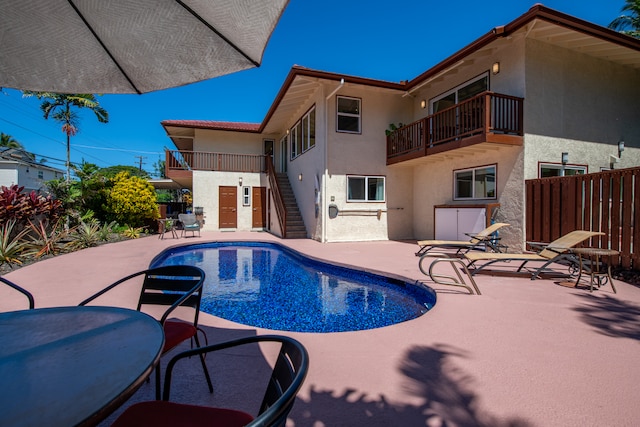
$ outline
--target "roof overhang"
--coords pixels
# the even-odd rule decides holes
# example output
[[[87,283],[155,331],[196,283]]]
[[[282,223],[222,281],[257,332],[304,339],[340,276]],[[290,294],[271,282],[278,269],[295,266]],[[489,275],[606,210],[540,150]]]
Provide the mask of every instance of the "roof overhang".
[[[179,150],[192,150],[195,129],[202,129],[269,134],[280,134],[291,124],[291,120],[302,115],[306,101],[325,85],[330,93],[340,85],[356,85],[409,93],[414,92],[429,82],[465,63],[465,59],[486,49],[494,42],[512,37],[517,35],[539,40],[640,70],[640,40],[537,4],[530,10],[507,25],[497,27],[412,80],[398,83],[315,70],[299,66],[293,66],[261,124],[196,121],[163,121],[162,125]]]
[[[182,185],[170,179],[149,179],[148,182],[153,185],[155,189],[180,189],[184,188]]]

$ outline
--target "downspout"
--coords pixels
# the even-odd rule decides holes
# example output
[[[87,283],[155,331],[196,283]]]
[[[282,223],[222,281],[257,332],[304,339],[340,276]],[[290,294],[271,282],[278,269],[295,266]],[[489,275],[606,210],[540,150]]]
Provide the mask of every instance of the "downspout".
[[[329,139],[328,116],[328,105],[329,99],[335,95],[344,85],[344,78],[342,78],[339,85],[327,96],[325,98],[325,138],[324,161],[324,170],[322,182],[322,205],[321,209],[322,227],[322,233],[321,242],[326,244],[326,234],[328,215],[327,190],[328,168],[328,151]]]

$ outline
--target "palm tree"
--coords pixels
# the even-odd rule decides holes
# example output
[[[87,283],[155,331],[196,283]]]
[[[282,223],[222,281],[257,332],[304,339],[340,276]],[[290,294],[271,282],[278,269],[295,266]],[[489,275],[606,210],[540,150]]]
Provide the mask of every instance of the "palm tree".
[[[100,106],[94,94],[66,94],[24,91],[23,93],[25,97],[34,96],[43,101],[40,107],[46,120],[50,117],[57,122],[62,124],[62,131],[67,135],[67,157],[66,161],[67,175],[67,181],[70,181],[70,138],[78,133],[79,114],[71,108],[88,108],[93,112],[100,123],[108,123],[108,112]]]
[[[0,147],[22,149],[24,148],[21,143],[20,143],[11,136],[7,134],[3,133],[0,133]]]
[[[620,10],[624,13],[616,18],[609,24],[609,28],[618,31],[622,33],[636,38],[640,38],[640,0],[625,0],[625,6]]]

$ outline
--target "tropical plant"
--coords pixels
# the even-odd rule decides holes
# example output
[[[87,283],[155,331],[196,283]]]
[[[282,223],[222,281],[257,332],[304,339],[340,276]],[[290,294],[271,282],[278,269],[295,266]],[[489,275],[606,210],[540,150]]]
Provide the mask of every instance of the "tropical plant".
[[[0,186],[0,224],[10,220],[15,220],[17,228],[14,233],[26,227],[28,221],[37,219],[51,223],[56,222],[62,213],[62,205],[60,201],[48,196],[38,195],[34,190],[27,194],[23,193],[24,186],[13,185],[9,187]]]
[[[139,238],[144,229],[144,227],[133,227],[129,226],[123,230],[122,234],[126,237],[131,239],[135,239]]]
[[[139,227],[144,225],[151,220],[157,219],[159,215],[155,191],[152,185],[147,181],[139,177],[131,176],[126,172],[121,172],[113,178],[113,186],[107,198],[107,210],[112,215],[112,219],[122,224],[126,224],[132,227]]]
[[[398,123],[397,125],[393,123],[391,123],[388,128],[385,132],[386,136],[389,136],[398,129],[403,127],[405,125],[402,123]]]
[[[621,10],[623,14],[616,18],[609,24],[609,28],[622,33],[636,38],[640,38],[640,0],[626,0],[624,5]]]
[[[21,143],[20,143],[11,136],[7,134],[3,133],[0,133],[0,147],[22,149],[24,148]]]
[[[50,117],[55,121],[62,124],[62,130],[66,135],[66,152],[67,181],[70,180],[71,165],[70,158],[70,137],[76,135],[79,129],[79,123],[80,121],[79,114],[73,109],[78,108],[86,108],[92,111],[100,123],[108,123],[108,112],[102,108],[97,100],[95,95],[91,94],[64,94],[45,92],[40,92],[24,91],[23,94],[27,97],[33,96],[43,101],[40,107],[44,115],[45,120]]]
[[[16,220],[12,219],[0,224],[0,265],[5,264],[22,264],[21,256],[27,247],[24,237],[28,232],[28,229],[24,229],[17,233],[14,233],[14,228],[16,224]]]
[[[101,239],[101,229],[99,221],[90,221],[88,222],[82,222],[76,227],[74,232],[69,235],[70,241],[68,245],[72,250],[77,250],[97,246]]]
[[[36,258],[40,258],[46,255],[56,255],[65,252],[69,235],[75,231],[75,229],[66,229],[62,226],[62,222],[59,218],[54,224],[48,224],[44,221],[33,222],[29,221],[30,228],[28,236],[30,240],[27,244],[28,249],[24,252],[28,255],[34,256]]]
[[[115,233],[115,230],[118,226],[117,222],[113,221],[107,224],[102,224],[102,225],[99,230],[99,237],[100,241],[109,241],[111,237],[111,235]]]

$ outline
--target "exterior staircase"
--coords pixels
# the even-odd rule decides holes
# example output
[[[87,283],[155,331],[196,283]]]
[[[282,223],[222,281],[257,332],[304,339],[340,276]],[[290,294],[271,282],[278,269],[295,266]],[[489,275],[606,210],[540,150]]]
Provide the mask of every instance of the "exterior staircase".
[[[292,189],[287,174],[285,173],[276,173],[276,179],[281,192],[286,211],[286,238],[307,238],[307,232]]]

